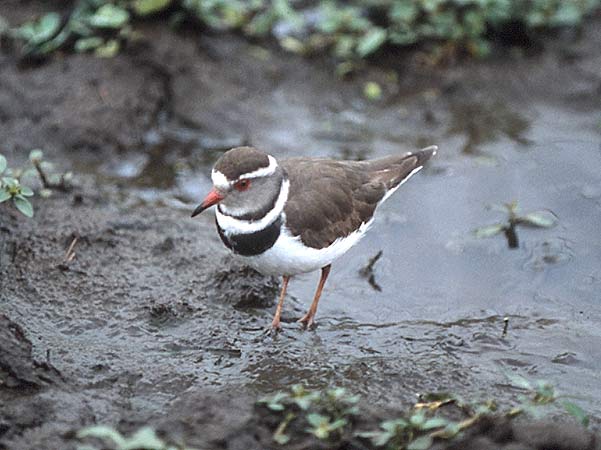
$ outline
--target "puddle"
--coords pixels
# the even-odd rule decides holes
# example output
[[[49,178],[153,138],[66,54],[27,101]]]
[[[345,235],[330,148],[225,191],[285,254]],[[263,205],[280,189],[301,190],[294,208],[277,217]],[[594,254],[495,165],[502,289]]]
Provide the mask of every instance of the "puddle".
[[[601,319],[601,310],[598,306],[599,280],[588,275],[601,259],[601,244],[597,238],[601,209],[593,202],[601,177],[600,134],[590,127],[590,117],[541,103],[530,105],[528,117],[500,100],[481,104],[452,100],[446,116],[439,112],[437,122],[449,124],[448,128],[434,124],[422,132],[440,147],[439,157],[380,209],[374,229],[348,254],[335,263],[320,307],[318,332],[300,334],[293,323],[286,323],[288,330],[274,342],[262,339],[259,325],[238,336],[235,348],[212,351],[203,361],[203,380],[215,384],[243,383],[261,392],[304,381],[317,388],[334,382],[354,387],[371,398],[384,400],[393,385],[406,392],[435,386],[431,374],[447,387],[477,367],[479,387],[500,379],[503,370],[517,370],[535,378],[549,378],[571,393],[584,385],[566,381],[576,379],[589,385],[601,366],[594,343],[601,337],[593,321]],[[203,136],[202,131],[165,125],[149,134],[148,146],[101,167],[101,174],[151,203],[170,197],[182,201],[181,207],[194,204],[210,188],[209,170],[224,148],[238,144],[237,138],[217,140]],[[388,106],[369,117],[362,108],[346,110],[323,121],[319,111],[298,130],[291,128],[265,138],[264,148],[277,147],[277,158],[296,155],[295,140],[310,142],[302,154],[359,159],[386,155],[413,131],[411,124],[391,126],[391,112],[402,108],[401,104]],[[502,236],[481,240],[474,238],[472,230],[492,220],[485,205],[518,200],[524,210],[551,209],[560,217],[558,226],[551,229],[518,229],[520,248],[509,252]],[[311,299],[317,280],[315,273],[293,279],[289,290],[295,314],[300,315]],[[175,337],[186,335],[191,324],[178,325],[169,312],[152,319],[154,326],[170,324],[164,346]],[[258,309],[257,324],[268,323],[269,312]],[[189,354],[194,344],[176,345],[178,355]],[[371,385],[359,380],[372,372],[378,382]],[[496,161],[491,166],[471,155],[484,155]],[[502,337],[505,316],[510,318],[506,337]],[[589,283],[583,287],[582,278],[588,276]],[[587,311],[586,319],[576,312]],[[281,101],[285,94],[273,94]]]

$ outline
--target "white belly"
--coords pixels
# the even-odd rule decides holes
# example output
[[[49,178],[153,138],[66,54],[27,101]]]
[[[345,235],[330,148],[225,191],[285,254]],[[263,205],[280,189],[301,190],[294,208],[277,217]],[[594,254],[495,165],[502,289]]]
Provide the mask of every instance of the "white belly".
[[[317,249],[304,246],[299,237],[293,237],[284,225],[282,230],[274,245],[262,254],[243,258],[244,261],[266,275],[294,275],[313,271],[328,265],[348,251],[352,247],[359,242],[373,221],[373,219],[361,225],[359,229],[346,237],[338,239],[329,246],[323,249]]]

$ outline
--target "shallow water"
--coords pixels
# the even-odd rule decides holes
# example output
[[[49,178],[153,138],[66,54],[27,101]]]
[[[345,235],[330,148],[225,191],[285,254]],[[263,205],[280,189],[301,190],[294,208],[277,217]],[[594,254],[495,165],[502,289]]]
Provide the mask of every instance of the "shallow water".
[[[315,386],[344,384],[376,401],[389,402],[391,392],[411,393],[444,390],[492,395],[513,395],[503,371],[515,371],[529,378],[550,380],[564,393],[584,396],[585,409],[601,415],[601,367],[600,332],[601,252],[601,116],[598,111],[577,111],[567,106],[538,99],[522,111],[519,104],[497,100],[485,106],[429,93],[423,115],[442,106],[435,121],[416,118],[405,112],[416,100],[399,98],[379,109],[357,97],[351,108],[332,115],[310,104],[291,104],[290,95],[276,90],[272,95],[271,113],[303,125],[259,132],[255,144],[281,158],[300,154],[344,158],[368,158],[435,142],[440,148],[437,158],[379,209],[375,224],[363,241],[335,264],[320,305],[317,331],[301,332],[294,323],[286,324],[286,331],[275,339],[263,336],[262,326],[268,324],[271,310],[224,311],[223,318],[230,323],[218,323],[218,314],[203,319],[216,336],[213,350],[203,337],[205,356],[197,360],[198,342],[187,338],[199,328],[198,320],[151,332],[154,338],[148,343],[143,330],[128,335],[127,348],[145,348],[147,357],[171,359],[193,381],[216,386],[242,384],[262,393],[300,382]],[[210,187],[209,168],[221,151],[203,148],[193,129],[173,134],[168,123],[156,132],[151,150],[126,155],[123,160],[100,167],[103,180],[117,180],[128,188],[128,201],[143,200],[144,208],[156,201],[190,211]],[[503,236],[477,240],[472,232],[476,227],[503,220],[503,214],[486,210],[488,204],[517,200],[524,213],[547,208],[557,215],[560,223],[552,229],[518,228],[520,248],[510,251]],[[295,278],[290,285],[285,319],[297,318],[309,304],[318,278],[317,273]],[[374,266],[374,277],[382,291],[375,290],[359,272],[378,251],[384,252]],[[156,396],[156,384],[169,391],[162,381],[146,380]],[[239,319],[248,325],[232,332]],[[509,318],[507,334],[503,336],[504,317]]]

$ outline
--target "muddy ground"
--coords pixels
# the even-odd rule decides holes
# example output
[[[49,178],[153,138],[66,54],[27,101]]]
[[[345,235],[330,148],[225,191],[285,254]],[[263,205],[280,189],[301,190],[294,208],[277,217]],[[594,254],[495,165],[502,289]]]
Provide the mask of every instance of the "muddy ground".
[[[59,171],[75,171],[75,189],[46,199],[34,198],[35,218],[27,221],[3,204],[0,213],[0,449],[74,449],[73,432],[90,423],[112,424],[127,432],[150,423],[199,448],[258,449],[272,447],[270,432],[252,405],[257,396],[301,383],[311,387],[346,386],[370,407],[366,422],[412,405],[418,392],[450,391],[472,399],[494,398],[508,405],[521,394],[508,383],[504,370],[551,381],[562,393],[576,395],[597,429],[601,415],[601,334],[599,330],[601,279],[601,18],[592,18],[581,36],[566,36],[546,42],[546,52],[523,55],[511,50],[493,60],[440,68],[422,67],[414,55],[399,54],[347,81],[337,80],[330,61],[302,59],[234,37],[172,31],[150,23],[142,27],[143,39],[112,60],[82,55],[57,55],[42,64],[21,66],[9,46],[0,53],[0,150],[14,166],[25,164],[30,148],[41,148]],[[361,159],[436,143],[441,147],[437,159],[385,205],[371,234],[335,266],[319,311],[317,329],[306,333],[294,323],[308,305],[317,280],[315,274],[292,281],[284,313],[285,331],[275,338],[262,334],[273,312],[279,281],[260,277],[230,257],[219,242],[210,213],[192,221],[188,214],[210,186],[210,166],[224,149],[247,142],[280,157],[303,154]],[[599,440],[575,428],[571,419],[554,409],[555,425],[485,423],[454,448],[600,448]],[[470,231],[503,217],[485,210],[486,203],[518,200],[525,211],[548,208],[559,216],[559,226],[549,230],[519,230],[520,249],[509,250],[503,238],[477,240]],[[0,14],[16,25],[48,4],[10,1],[0,5]],[[361,96],[367,79],[383,84],[384,99],[372,103]],[[359,271],[382,249],[382,257],[373,267],[377,291]],[[76,237],[75,258],[67,263],[64,253]],[[503,317],[509,317],[508,333],[503,337]],[[361,448],[348,441],[337,448]]]

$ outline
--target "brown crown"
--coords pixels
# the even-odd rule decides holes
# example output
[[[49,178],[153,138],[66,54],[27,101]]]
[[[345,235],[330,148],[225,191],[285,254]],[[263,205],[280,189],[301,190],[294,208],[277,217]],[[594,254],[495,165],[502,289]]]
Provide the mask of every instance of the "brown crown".
[[[252,147],[245,146],[233,148],[222,155],[215,165],[215,170],[219,171],[229,180],[235,180],[241,175],[269,166],[269,160],[268,155]]]

